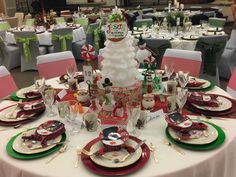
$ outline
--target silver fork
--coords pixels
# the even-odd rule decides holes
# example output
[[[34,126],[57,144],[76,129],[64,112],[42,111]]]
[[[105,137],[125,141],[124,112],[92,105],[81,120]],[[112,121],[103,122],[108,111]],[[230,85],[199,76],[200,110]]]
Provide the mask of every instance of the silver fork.
[[[62,153],[64,153],[66,151],[67,147],[67,146],[65,143],[59,150],[59,151],[54,154],[49,160],[45,162],[46,164],[50,163],[50,162]]]
[[[173,144],[165,138],[163,140],[163,144],[164,144],[170,147],[179,153],[183,155],[185,155],[185,152],[184,152]]]

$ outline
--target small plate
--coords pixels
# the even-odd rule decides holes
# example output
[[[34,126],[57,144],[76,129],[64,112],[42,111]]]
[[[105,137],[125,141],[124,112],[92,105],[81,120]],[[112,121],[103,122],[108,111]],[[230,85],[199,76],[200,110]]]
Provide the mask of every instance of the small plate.
[[[225,97],[219,96],[215,99],[217,99],[219,103],[219,107],[202,106],[200,106],[196,104],[191,103],[193,106],[199,109],[204,110],[217,112],[221,111],[225,111],[231,108],[232,108],[232,102],[228,99]]]
[[[211,82],[207,80],[198,78],[194,78],[194,81],[199,82],[206,82],[204,84],[199,87],[186,87],[189,89],[195,90],[196,88],[196,90],[200,89],[204,89],[210,87],[211,86]]]
[[[192,131],[192,132],[191,136],[189,140],[183,140],[178,137],[178,132],[173,129],[170,127],[168,127],[168,131],[171,137],[177,141],[187,144],[198,145],[203,145],[211,143],[217,139],[218,137],[218,132],[212,125],[208,124],[207,123],[208,129],[203,131],[206,131],[206,133],[200,130],[196,130]]]
[[[95,163],[101,166],[109,168],[116,168],[125,167],[130,165],[134,163],[140,158],[142,154],[142,150],[141,147],[137,149],[136,152],[131,154],[130,156],[126,161],[118,163],[114,163],[112,160],[116,159],[120,159],[120,160],[127,155],[128,152],[125,149],[121,149],[120,151],[114,151],[105,153],[103,156],[105,156],[104,158],[99,156],[90,156],[91,160]],[[102,143],[101,142],[97,142],[91,147],[90,151],[92,152],[96,152],[100,149],[104,147]],[[125,144],[131,146],[131,147],[135,147],[137,144],[137,142],[131,139],[128,139]],[[106,158],[107,157],[109,158]]]
[[[42,147],[40,142],[36,141],[35,142],[31,141],[25,141],[25,143],[22,139],[22,136],[34,134],[35,133],[35,129],[32,129],[28,131],[23,133],[16,137],[14,141],[13,140],[12,148],[17,152],[23,154],[33,154],[40,153],[46,151],[47,151],[52,148],[56,146],[57,144],[55,143],[59,143],[61,141],[62,137],[61,135],[56,138],[52,140],[47,141],[47,145],[46,147]]]

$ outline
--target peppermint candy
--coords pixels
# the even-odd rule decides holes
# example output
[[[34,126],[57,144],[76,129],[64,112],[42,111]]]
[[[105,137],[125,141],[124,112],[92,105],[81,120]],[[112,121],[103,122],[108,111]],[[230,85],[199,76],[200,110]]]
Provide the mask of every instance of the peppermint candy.
[[[85,60],[91,60],[95,58],[95,50],[93,46],[89,44],[86,44],[82,46],[81,51],[82,58]]]

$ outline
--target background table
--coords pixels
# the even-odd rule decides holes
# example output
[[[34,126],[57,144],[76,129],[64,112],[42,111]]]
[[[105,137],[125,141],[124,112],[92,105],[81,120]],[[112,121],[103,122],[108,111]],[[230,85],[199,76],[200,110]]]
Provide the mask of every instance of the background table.
[[[145,129],[140,130],[141,134],[139,138],[142,139],[146,139],[148,143],[152,142],[157,148],[157,155],[159,162],[155,165],[152,154],[147,164],[136,172],[125,176],[140,177],[212,177],[232,177],[236,176],[236,170],[235,166],[236,162],[236,155],[235,151],[236,147],[236,120],[231,119],[221,120],[213,119],[210,121],[225,128],[226,138],[225,143],[219,148],[214,150],[201,152],[181,149],[186,155],[182,155],[170,147],[162,143],[163,139],[165,136],[165,129],[167,125],[163,117],[155,119],[148,123]],[[0,177],[58,177],[79,176],[84,177],[99,176],[92,173],[84,167],[81,162],[78,168],[74,167],[76,159],[76,147],[78,146],[82,148],[90,141],[97,137],[99,132],[88,132],[84,129],[77,135],[69,137],[68,150],[60,155],[48,164],[44,163],[53,155],[42,158],[33,160],[20,160],[9,157],[5,150],[6,145],[10,138],[19,132],[31,127],[36,127],[41,123],[51,119],[44,114],[43,114],[41,118],[29,124],[25,125],[19,129],[14,129],[10,128],[9,130],[0,132]],[[56,88],[64,88],[64,84],[58,84],[57,79],[48,80],[47,83],[52,85]],[[210,92],[228,95],[224,91],[217,87]],[[13,103],[10,101],[3,101],[0,105],[0,109],[7,105]],[[57,116],[53,119],[60,120],[65,123],[67,128],[69,127],[65,120]],[[78,118],[82,118],[81,114]]]
[[[47,31],[46,32],[37,34],[37,35],[39,42],[40,45],[48,45],[48,46],[52,45],[52,33]],[[79,27],[79,28],[73,30],[73,41],[71,42],[76,42],[86,39],[86,34],[83,27]],[[6,32],[6,36],[5,41],[9,44],[16,44],[15,38],[13,33],[11,32]]]

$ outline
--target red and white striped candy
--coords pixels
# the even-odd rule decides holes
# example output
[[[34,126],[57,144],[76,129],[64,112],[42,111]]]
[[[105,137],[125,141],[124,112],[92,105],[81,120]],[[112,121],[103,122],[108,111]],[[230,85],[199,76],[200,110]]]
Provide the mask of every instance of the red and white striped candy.
[[[94,59],[95,55],[95,50],[93,46],[89,44],[86,44],[82,46],[81,51],[82,58],[85,60],[89,60],[87,59],[91,60]]]

